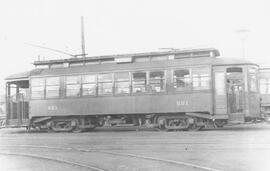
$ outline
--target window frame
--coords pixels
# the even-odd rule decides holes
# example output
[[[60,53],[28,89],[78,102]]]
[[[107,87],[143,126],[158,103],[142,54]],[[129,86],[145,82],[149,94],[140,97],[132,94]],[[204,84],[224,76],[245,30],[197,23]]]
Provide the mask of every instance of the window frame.
[[[266,78],[260,78],[259,81],[259,93],[265,95],[270,94],[270,79]],[[263,93],[262,90],[262,85],[265,86],[265,90]],[[264,80],[264,83],[261,82]]]
[[[35,77],[37,78],[31,78],[31,84],[30,82],[31,90],[31,100],[38,100],[45,99],[45,89],[46,83],[45,85],[46,79],[43,77],[37,77],[39,78]],[[37,97],[33,98],[33,88],[38,88],[38,87],[42,89],[38,92],[42,92],[42,96]],[[42,82],[44,83],[40,84],[36,84],[38,85],[33,84],[33,80],[38,80],[36,79],[44,80]]]
[[[121,95],[127,95],[131,94],[131,72],[115,72],[114,75],[114,95],[118,96]],[[117,88],[119,87],[118,84],[120,83],[127,83],[128,85],[128,92],[126,93],[121,92],[117,92]],[[117,74],[121,74],[119,73],[127,73],[128,75],[128,79],[120,80],[119,81],[116,77]],[[123,87],[127,88],[126,86]]]
[[[149,71],[135,71],[131,72],[131,93],[134,94],[143,94],[148,93],[148,80],[149,82],[148,75]],[[135,81],[133,74],[137,74],[135,73],[145,73],[145,79],[137,79],[138,82],[140,82],[144,81],[144,88],[145,90],[141,92],[134,92],[134,86],[135,88],[134,83],[134,79]],[[140,85],[139,83],[138,85]]]
[[[54,76],[52,77],[46,77],[45,82],[45,98],[48,99],[55,99],[60,98],[60,77],[58,76]],[[58,87],[58,95],[56,96],[52,96],[48,97],[48,87]],[[50,78],[56,78],[58,79],[58,83],[52,84],[48,84],[48,79],[52,79]]]
[[[166,85],[167,79],[166,81],[167,75],[167,74],[166,70],[151,70],[147,73],[149,74],[147,82],[148,84],[150,93],[154,93],[154,94],[158,93],[162,93],[166,92]],[[155,78],[151,79],[151,73],[156,73],[154,72],[158,73],[156,72],[161,72],[163,73],[163,77],[161,78],[157,78],[159,79]],[[159,83],[158,84],[160,87],[160,91],[157,91],[153,90],[152,85],[157,85],[156,83],[152,83],[152,81],[156,81],[159,80]],[[162,87],[164,88],[161,89],[161,87]]]
[[[98,78],[97,74],[84,74],[86,75],[82,75],[81,78],[81,96],[84,97],[92,97],[97,96],[97,76]],[[94,85],[94,93],[92,94],[84,95],[84,85]],[[92,81],[84,82],[84,81],[83,77],[87,77],[85,76],[95,76],[94,81]]]
[[[101,73],[97,74],[97,88],[98,86],[97,91],[97,95],[100,96],[112,96],[114,93],[114,73]],[[100,90],[101,90],[100,87],[101,87],[100,84],[111,84],[111,89],[110,87],[111,92],[109,93],[102,93],[101,95]],[[111,79],[108,81],[104,80],[106,81],[99,81],[100,78],[98,77],[101,75],[108,75],[106,74],[110,75],[109,74],[111,75]]]
[[[194,91],[198,91],[209,90],[211,89],[211,68],[209,67],[201,67],[199,68],[192,68],[191,71],[191,77],[192,81],[191,79],[192,88]],[[198,80],[198,86],[195,87],[194,84],[194,78],[197,78]],[[207,84],[206,86],[202,86],[202,84],[203,82]],[[206,80],[202,80],[205,78],[207,78]],[[194,74],[195,73],[197,74]],[[197,76],[194,76],[195,75]]]
[[[178,92],[187,91],[191,91],[192,89],[192,72],[191,68],[186,68],[182,67],[184,68],[176,68],[172,70],[172,85],[174,90]],[[185,79],[185,77],[175,77],[175,73],[176,71],[180,71],[181,70],[188,70],[189,74],[188,80],[189,78],[188,86],[180,87],[176,87],[177,83],[176,80],[177,78],[181,78]],[[183,82],[186,84],[188,83]]]
[[[65,76],[65,86],[64,84],[65,90],[65,97],[68,98],[74,98],[81,97],[81,89],[82,75],[67,75],[69,76]],[[68,86],[69,86],[71,85],[78,85],[79,89],[79,90],[76,97],[76,95],[68,95]],[[77,77],[77,79],[76,83],[68,83],[67,78],[69,77]]]
[[[258,88],[258,82],[257,73],[257,71],[258,73],[257,68],[251,67],[252,68],[248,68],[248,86],[249,92],[257,93],[258,91],[259,86]],[[255,86],[252,86],[253,83]]]

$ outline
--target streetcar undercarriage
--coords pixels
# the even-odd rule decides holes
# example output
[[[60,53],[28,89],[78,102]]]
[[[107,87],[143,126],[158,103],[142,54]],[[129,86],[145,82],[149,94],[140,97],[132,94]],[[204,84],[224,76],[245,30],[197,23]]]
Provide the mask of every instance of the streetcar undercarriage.
[[[139,114],[129,115],[107,115],[101,116],[97,115],[93,116],[69,116],[35,117],[31,119],[30,124],[27,128],[28,130],[32,129],[37,130],[52,132],[79,132],[92,130],[98,127],[131,127],[133,126],[151,128],[156,128],[161,131],[195,131],[199,130],[203,128],[216,128],[221,127],[227,123],[226,120],[217,120],[206,118],[202,118],[195,116],[190,116],[184,113],[178,114],[145,114],[137,115]]]

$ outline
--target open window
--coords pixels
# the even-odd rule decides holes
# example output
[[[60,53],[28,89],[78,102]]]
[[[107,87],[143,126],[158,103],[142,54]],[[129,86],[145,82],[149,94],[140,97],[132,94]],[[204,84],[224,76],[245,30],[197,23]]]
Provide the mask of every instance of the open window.
[[[177,90],[186,90],[191,88],[191,80],[190,69],[178,69],[180,70],[175,70],[173,76],[174,84],[174,88]]]
[[[135,93],[142,93],[146,92],[146,88],[147,82],[146,72],[135,72],[137,73],[133,73],[132,76],[132,92]]]
[[[164,71],[151,71],[150,74],[150,78],[149,83],[151,91],[152,92],[164,92],[165,90],[165,76]]]
[[[82,96],[96,96],[96,90],[97,84],[96,86],[97,79],[96,81],[97,76],[95,75],[83,75],[82,78]]]

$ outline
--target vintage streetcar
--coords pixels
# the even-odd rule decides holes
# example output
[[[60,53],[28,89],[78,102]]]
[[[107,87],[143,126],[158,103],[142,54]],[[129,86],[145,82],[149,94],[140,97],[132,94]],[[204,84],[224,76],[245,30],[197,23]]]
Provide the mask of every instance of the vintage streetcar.
[[[270,122],[270,68],[260,68],[259,71],[258,75],[259,83],[260,98],[261,110],[262,115],[263,119],[269,122]]]
[[[161,130],[197,130],[207,127],[221,127],[225,124],[244,123],[260,118],[260,100],[257,81],[258,71],[258,65],[245,60],[224,58],[219,57],[219,51],[215,49],[207,49],[173,50],[170,51],[128,54],[52,60],[34,62],[35,67],[32,71],[12,75],[6,78],[6,92],[7,126],[24,126],[30,128],[52,131],[69,131],[78,132],[104,126],[142,126],[159,128]]]

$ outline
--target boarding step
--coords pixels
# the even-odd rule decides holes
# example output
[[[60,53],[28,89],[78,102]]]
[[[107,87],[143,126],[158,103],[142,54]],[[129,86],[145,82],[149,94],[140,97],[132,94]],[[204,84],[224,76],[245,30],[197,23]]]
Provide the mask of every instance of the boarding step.
[[[231,113],[233,114],[229,114],[228,117],[228,124],[238,124],[246,122],[245,121],[244,114],[242,113]]]
[[[8,119],[6,122],[6,127],[24,127],[29,125],[30,120],[28,119]]]

